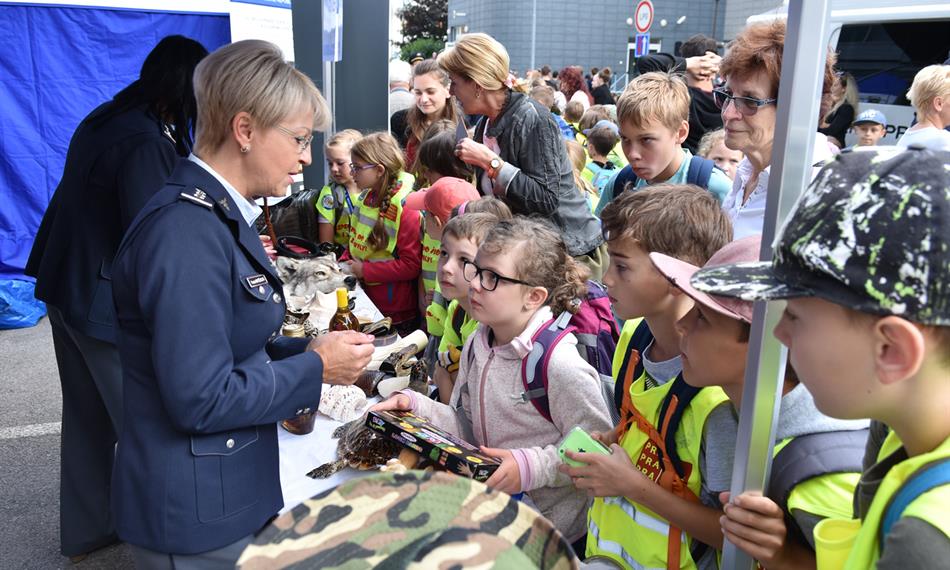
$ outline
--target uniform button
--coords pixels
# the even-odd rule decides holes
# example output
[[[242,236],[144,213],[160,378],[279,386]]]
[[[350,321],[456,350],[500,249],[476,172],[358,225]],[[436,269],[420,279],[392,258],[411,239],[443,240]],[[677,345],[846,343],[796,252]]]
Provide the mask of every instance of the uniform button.
[[[259,292],[262,294],[266,293],[265,292],[265,288],[262,286],[259,287]]]
[[[297,416],[301,415],[304,413],[303,409],[299,409],[295,411],[294,415]]]
[[[273,295],[273,300],[275,303],[279,303],[281,301],[281,297],[279,294],[275,293]]]
[[[229,438],[226,442],[225,446],[229,449],[233,448],[235,445],[235,440],[231,438]]]

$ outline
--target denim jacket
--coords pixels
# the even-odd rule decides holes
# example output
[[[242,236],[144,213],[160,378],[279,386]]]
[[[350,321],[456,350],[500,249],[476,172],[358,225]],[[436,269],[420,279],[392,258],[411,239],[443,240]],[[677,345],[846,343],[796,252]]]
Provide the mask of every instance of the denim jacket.
[[[499,115],[489,126],[487,135],[497,140],[503,165],[495,180],[495,194],[506,202],[514,214],[526,215],[537,214],[550,220],[559,228],[571,256],[577,256],[590,252],[603,243],[599,220],[593,216],[580,190],[575,186],[572,168],[560,131],[551,113],[541,105],[522,93],[511,92],[509,100]],[[483,116],[476,126],[474,139],[478,142],[484,142],[486,120]],[[476,168],[476,180],[481,180],[483,171]]]

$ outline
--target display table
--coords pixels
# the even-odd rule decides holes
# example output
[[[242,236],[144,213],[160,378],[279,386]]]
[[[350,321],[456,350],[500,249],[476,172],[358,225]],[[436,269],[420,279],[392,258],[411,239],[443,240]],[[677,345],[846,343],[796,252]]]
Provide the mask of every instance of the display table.
[[[280,478],[284,501],[284,507],[281,512],[285,512],[305,500],[323,491],[362,474],[374,473],[374,471],[361,472],[350,468],[345,468],[327,479],[313,479],[306,476],[309,471],[318,466],[336,459],[337,440],[332,438],[333,431],[342,424],[322,414],[317,413],[314,431],[309,434],[301,436],[291,434],[278,425],[278,432],[280,467]],[[383,315],[358,285],[354,292],[355,306],[353,312],[358,317],[374,321],[381,320]],[[320,328],[326,328],[330,316],[313,323]],[[326,295],[331,301],[335,310],[335,295]],[[379,399],[370,399],[367,407]],[[324,390],[330,386],[324,383]]]
[[[314,468],[337,459],[337,440],[332,438],[333,431],[343,423],[317,413],[314,431],[309,434],[301,436],[292,434],[278,426],[278,432],[280,467],[280,477],[284,502],[282,513],[325,490],[332,488],[347,480],[363,475],[375,473],[376,471],[360,471],[347,467],[325,479],[313,479],[305,475]],[[380,400],[374,397],[366,407]]]

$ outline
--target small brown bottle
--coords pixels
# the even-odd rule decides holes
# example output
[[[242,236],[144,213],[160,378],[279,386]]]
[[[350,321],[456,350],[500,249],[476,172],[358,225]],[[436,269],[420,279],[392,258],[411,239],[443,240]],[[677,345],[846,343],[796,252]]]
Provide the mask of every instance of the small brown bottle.
[[[348,293],[347,289],[343,288],[336,289],[337,303],[337,308],[336,312],[331,319],[328,327],[329,331],[359,331],[359,323],[357,317],[350,311]]]

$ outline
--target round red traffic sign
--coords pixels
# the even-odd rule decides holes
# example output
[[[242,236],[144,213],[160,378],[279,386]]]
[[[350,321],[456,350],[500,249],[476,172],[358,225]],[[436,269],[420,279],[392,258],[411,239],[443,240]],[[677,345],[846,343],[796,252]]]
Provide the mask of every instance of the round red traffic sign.
[[[634,20],[637,31],[641,33],[647,33],[652,25],[654,16],[654,8],[651,0],[640,0],[637,4],[635,11],[635,15]]]

